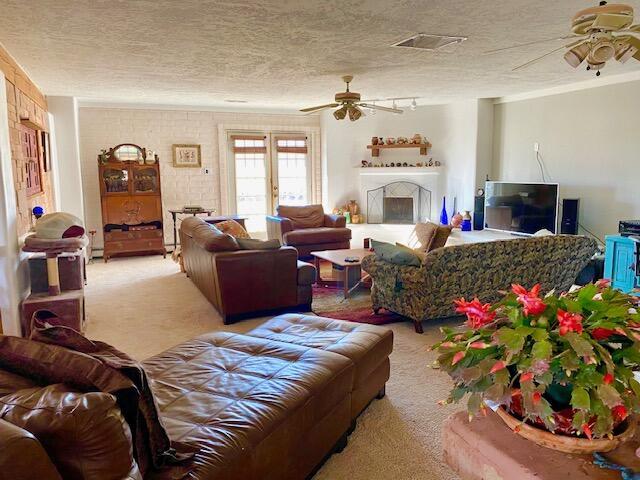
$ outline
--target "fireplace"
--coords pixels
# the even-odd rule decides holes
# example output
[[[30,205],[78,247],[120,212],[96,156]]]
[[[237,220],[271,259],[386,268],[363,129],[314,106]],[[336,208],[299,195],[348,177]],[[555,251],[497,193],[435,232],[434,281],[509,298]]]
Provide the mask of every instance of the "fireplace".
[[[431,213],[431,191],[415,183],[403,181],[399,181],[387,184],[367,192],[367,223],[374,224],[386,223],[393,224],[410,224],[429,221]]]
[[[413,198],[395,197],[385,197],[383,205],[383,223],[402,224],[409,224],[413,223],[414,214],[413,210]]]

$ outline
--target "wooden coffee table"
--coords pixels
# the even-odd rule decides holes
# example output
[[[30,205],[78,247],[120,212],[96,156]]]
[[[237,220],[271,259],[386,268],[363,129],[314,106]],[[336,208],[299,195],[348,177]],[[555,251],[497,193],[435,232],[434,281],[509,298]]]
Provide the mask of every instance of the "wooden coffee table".
[[[345,299],[349,297],[350,293],[362,284],[363,280],[361,272],[361,261],[367,256],[374,253],[366,249],[362,248],[360,249],[348,249],[330,250],[311,252],[311,254],[314,258],[316,270],[316,283],[320,285],[334,285],[336,281],[322,280],[320,270],[320,261],[323,260],[330,262],[334,266],[340,267],[343,273],[342,281],[344,294]],[[355,262],[345,262],[346,257],[354,257],[359,260]]]

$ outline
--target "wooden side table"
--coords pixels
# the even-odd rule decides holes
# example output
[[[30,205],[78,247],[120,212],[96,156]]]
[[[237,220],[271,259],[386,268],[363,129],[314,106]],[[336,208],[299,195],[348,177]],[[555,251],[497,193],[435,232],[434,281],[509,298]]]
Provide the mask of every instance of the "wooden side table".
[[[202,210],[194,211],[196,210],[174,209],[168,209],[172,217],[173,223],[174,252],[177,247],[177,215],[189,215],[196,216],[201,214],[205,214],[209,216],[217,210],[213,208],[203,208]]]

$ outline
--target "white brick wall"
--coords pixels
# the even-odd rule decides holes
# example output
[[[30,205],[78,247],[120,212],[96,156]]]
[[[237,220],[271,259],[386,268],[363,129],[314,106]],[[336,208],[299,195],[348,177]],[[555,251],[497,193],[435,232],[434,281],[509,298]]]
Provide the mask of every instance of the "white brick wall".
[[[101,149],[108,149],[120,143],[132,143],[152,149],[159,155],[160,165],[164,218],[165,240],[168,244],[173,242],[172,221],[168,209],[181,207],[187,204],[198,204],[221,212],[222,199],[220,194],[227,189],[221,187],[220,162],[219,136],[219,125],[249,125],[255,128],[265,128],[281,127],[288,130],[294,127],[306,127],[319,128],[320,122],[318,116],[310,116],[192,111],[81,107],[79,111],[79,131],[86,227],[97,231],[95,248],[103,247],[97,156]],[[202,168],[210,168],[211,175],[204,175],[201,169],[177,168],[172,167],[172,144],[201,144]]]

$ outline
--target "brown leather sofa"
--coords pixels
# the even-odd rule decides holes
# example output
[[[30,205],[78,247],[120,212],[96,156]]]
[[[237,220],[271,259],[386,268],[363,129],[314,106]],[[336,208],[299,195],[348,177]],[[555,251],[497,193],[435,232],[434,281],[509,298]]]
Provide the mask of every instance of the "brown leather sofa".
[[[350,248],[351,230],[346,227],[346,218],[341,215],[325,214],[322,205],[294,206],[282,206],[277,207],[277,216],[267,216],[267,233],[269,239],[279,239],[285,245],[296,247],[299,257],[308,257],[312,251],[344,249]]]
[[[183,266],[188,276],[218,311],[226,324],[241,318],[280,311],[311,311],[312,285],[315,280],[315,266],[297,260],[297,251],[291,247],[282,247],[276,250],[241,250],[234,238],[222,232],[198,217],[191,217],[183,220],[180,229]]]
[[[195,447],[196,453],[186,478],[193,480],[300,480],[310,478],[328,456],[344,447],[357,415],[375,396],[382,396],[389,373],[388,360],[393,340],[391,332],[384,328],[304,315],[281,315],[245,335],[222,332],[207,334],[186,342],[143,362],[164,425],[172,440]],[[24,428],[0,422],[0,473],[11,472],[13,480],[59,480],[60,451],[49,460],[46,435],[36,439],[27,429],[40,415],[32,409],[18,410],[5,399],[19,397],[16,390],[34,385],[33,381],[0,369],[0,416],[9,409]],[[93,445],[110,445],[110,449],[119,453],[121,475],[108,475],[110,458],[100,463],[101,456],[94,456],[92,466],[98,476],[77,476],[71,480],[90,479],[141,480],[131,456],[131,445],[103,428],[94,428],[89,433]],[[79,421],[96,422],[94,427],[100,427],[105,416],[101,409],[99,414],[76,417],[74,427]],[[75,463],[84,461],[83,455],[93,452],[67,449],[62,458],[72,457]],[[158,480],[177,479],[160,470],[151,477]],[[0,349],[0,365],[15,352]],[[56,409],[64,409],[66,405],[61,401],[59,406],[50,407],[46,414],[55,416]],[[100,392],[85,394],[111,397]],[[3,383],[4,375],[15,377]]]

